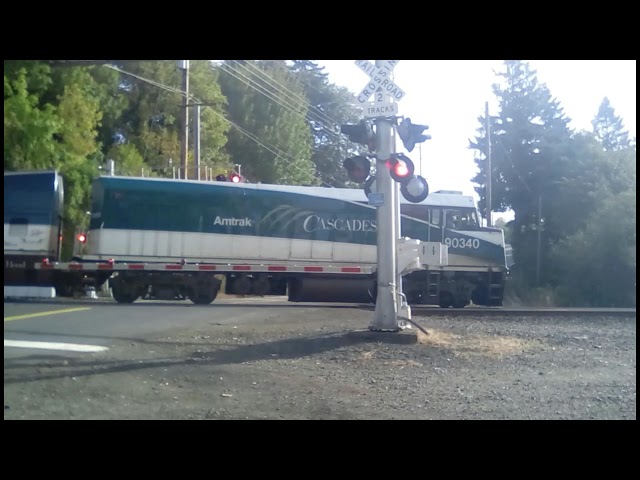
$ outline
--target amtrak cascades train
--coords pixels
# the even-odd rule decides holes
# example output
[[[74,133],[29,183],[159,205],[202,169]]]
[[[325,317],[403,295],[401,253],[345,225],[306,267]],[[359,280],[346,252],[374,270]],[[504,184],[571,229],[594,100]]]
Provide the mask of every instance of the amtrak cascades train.
[[[329,188],[106,176],[98,178],[93,183],[90,227],[86,235],[87,240],[71,263],[60,263],[52,252],[60,250],[57,246],[35,252],[25,243],[36,223],[55,230],[60,201],[52,194],[49,203],[41,202],[41,208],[49,207],[48,221],[37,221],[19,202],[7,201],[7,188],[20,174],[5,175],[5,275],[8,267],[8,240],[13,245],[11,255],[44,256],[47,260],[35,263],[36,275],[30,272],[22,280],[52,283],[59,292],[68,292],[89,282],[99,287],[108,279],[115,299],[124,304],[140,298],[188,298],[195,303],[206,304],[215,299],[224,276],[226,294],[287,295],[290,301],[369,303],[375,301],[377,231],[376,208],[370,205],[363,190]],[[428,242],[443,243],[448,246],[448,266],[431,266],[403,277],[403,290],[410,304],[429,304],[461,308],[472,302],[477,305],[501,305],[507,268],[503,230],[481,227],[473,199],[458,192],[433,192],[420,205],[402,201],[402,237]],[[12,235],[11,225],[26,221],[20,235]],[[58,192],[62,195],[61,179],[57,175]],[[22,173],[24,179],[34,173]],[[52,234],[49,241],[59,240]]]

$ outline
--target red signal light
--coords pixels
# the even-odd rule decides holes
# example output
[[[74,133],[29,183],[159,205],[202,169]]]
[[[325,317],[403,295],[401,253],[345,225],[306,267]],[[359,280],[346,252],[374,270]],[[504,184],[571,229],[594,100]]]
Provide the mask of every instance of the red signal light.
[[[396,176],[400,178],[406,178],[409,174],[409,169],[404,161],[397,161],[393,167],[393,170]]]
[[[415,168],[413,163],[409,158],[402,154],[392,154],[391,158],[387,159],[384,165],[389,169],[391,177],[397,182],[406,183],[414,174]]]
[[[87,239],[87,238],[86,234],[82,233],[81,233],[77,235],[77,240],[81,243],[86,243]]]
[[[236,173],[232,173],[229,178],[230,181],[234,183],[239,183],[242,181],[242,177],[238,174]]]

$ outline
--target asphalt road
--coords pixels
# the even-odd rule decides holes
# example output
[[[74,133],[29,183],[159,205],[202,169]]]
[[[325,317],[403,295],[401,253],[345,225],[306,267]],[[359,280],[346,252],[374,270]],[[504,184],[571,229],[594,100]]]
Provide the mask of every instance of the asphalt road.
[[[39,342],[44,345],[25,346],[5,348],[5,357],[17,357],[35,354],[45,349],[50,355],[73,355],[74,349],[53,345],[51,349],[46,348],[47,344],[89,345],[107,347],[118,341],[144,341],[149,337],[189,328],[201,328],[207,325],[242,324],[256,322],[279,315],[279,311],[301,307],[285,303],[281,297],[260,299],[250,298],[226,298],[217,300],[215,304],[203,306],[189,302],[140,301],[129,305],[120,305],[111,299],[86,299],[74,300],[64,299],[4,302],[5,325],[4,329],[5,347],[8,340],[11,346],[14,342]],[[265,315],[265,309],[269,310],[269,314]]]

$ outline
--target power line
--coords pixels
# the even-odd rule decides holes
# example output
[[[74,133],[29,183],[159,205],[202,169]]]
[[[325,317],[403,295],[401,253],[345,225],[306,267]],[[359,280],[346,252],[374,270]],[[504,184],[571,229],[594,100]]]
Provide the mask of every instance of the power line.
[[[291,112],[307,120],[315,123],[319,119],[321,123],[327,123],[320,118],[316,119],[312,118],[312,112],[309,111],[309,106],[308,102],[304,101],[304,104],[298,102],[293,104],[289,98],[278,98],[276,94],[270,91],[265,87],[239,70],[237,67],[234,67],[229,64],[225,64],[223,67],[223,71],[246,84],[247,85],[265,96],[279,105],[285,108]],[[260,80],[264,82],[265,80],[254,75]],[[302,111],[306,109],[306,114]],[[270,85],[273,89],[273,85],[267,84]]]
[[[227,64],[222,66],[222,70],[234,78],[242,82],[251,88],[264,95],[271,100],[298,115],[302,116],[302,113],[295,108],[301,106],[299,104],[293,106],[289,103],[285,104],[271,92],[254,80],[245,75],[237,69]],[[326,176],[330,179],[339,184],[338,180],[331,176]],[[290,154],[279,150],[284,154],[291,158],[294,158]],[[333,186],[321,180],[322,183],[328,186],[333,187]],[[249,81],[245,80],[246,77]]]
[[[268,75],[262,70],[248,61],[248,65],[262,76],[268,83],[273,81],[273,86],[281,91],[286,95],[297,101],[300,101],[307,106],[310,112],[311,113],[315,114],[322,123],[331,123],[335,125],[339,123],[327,115],[320,109],[309,103],[308,100],[287,88],[287,87]],[[247,70],[249,69],[237,61],[234,61]]]
[[[260,141],[257,137],[214,110],[210,110],[216,115],[222,118],[232,126],[237,129],[243,134],[259,145],[291,165],[299,170],[299,171],[304,172],[304,170],[292,161],[284,157],[287,156],[295,160],[292,156],[276,147],[271,146]],[[119,73],[131,76],[141,81],[188,98],[195,103],[206,105],[196,98],[179,89],[165,85],[160,83],[124,70],[116,66],[110,65],[103,65],[106,67],[118,71]],[[321,180],[322,183],[332,188],[333,186]],[[329,177],[333,180],[336,181],[336,179]]]

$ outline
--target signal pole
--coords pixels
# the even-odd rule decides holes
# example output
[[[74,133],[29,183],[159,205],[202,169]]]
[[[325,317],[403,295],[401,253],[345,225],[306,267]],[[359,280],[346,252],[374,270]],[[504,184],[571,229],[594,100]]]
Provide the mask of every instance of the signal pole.
[[[393,182],[394,202],[396,217],[396,239],[402,238],[401,202],[400,184],[397,182]],[[402,311],[404,297],[403,296],[403,278],[400,272],[397,272],[396,281],[397,288],[396,307],[398,313]],[[392,131],[393,135],[392,140],[392,149],[393,153],[397,153],[397,135]],[[404,320],[399,320],[399,325],[401,328],[409,326]]]
[[[384,203],[377,210],[377,296],[374,317],[369,327],[370,330],[379,331],[396,331],[400,330],[397,318],[396,251],[397,226],[396,222],[398,197],[394,193],[394,182],[385,164],[391,153],[391,139],[392,125],[389,119],[381,117],[376,119],[376,183],[377,191],[383,193]],[[381,62],[377,59],[375,67],[382,67]]]

